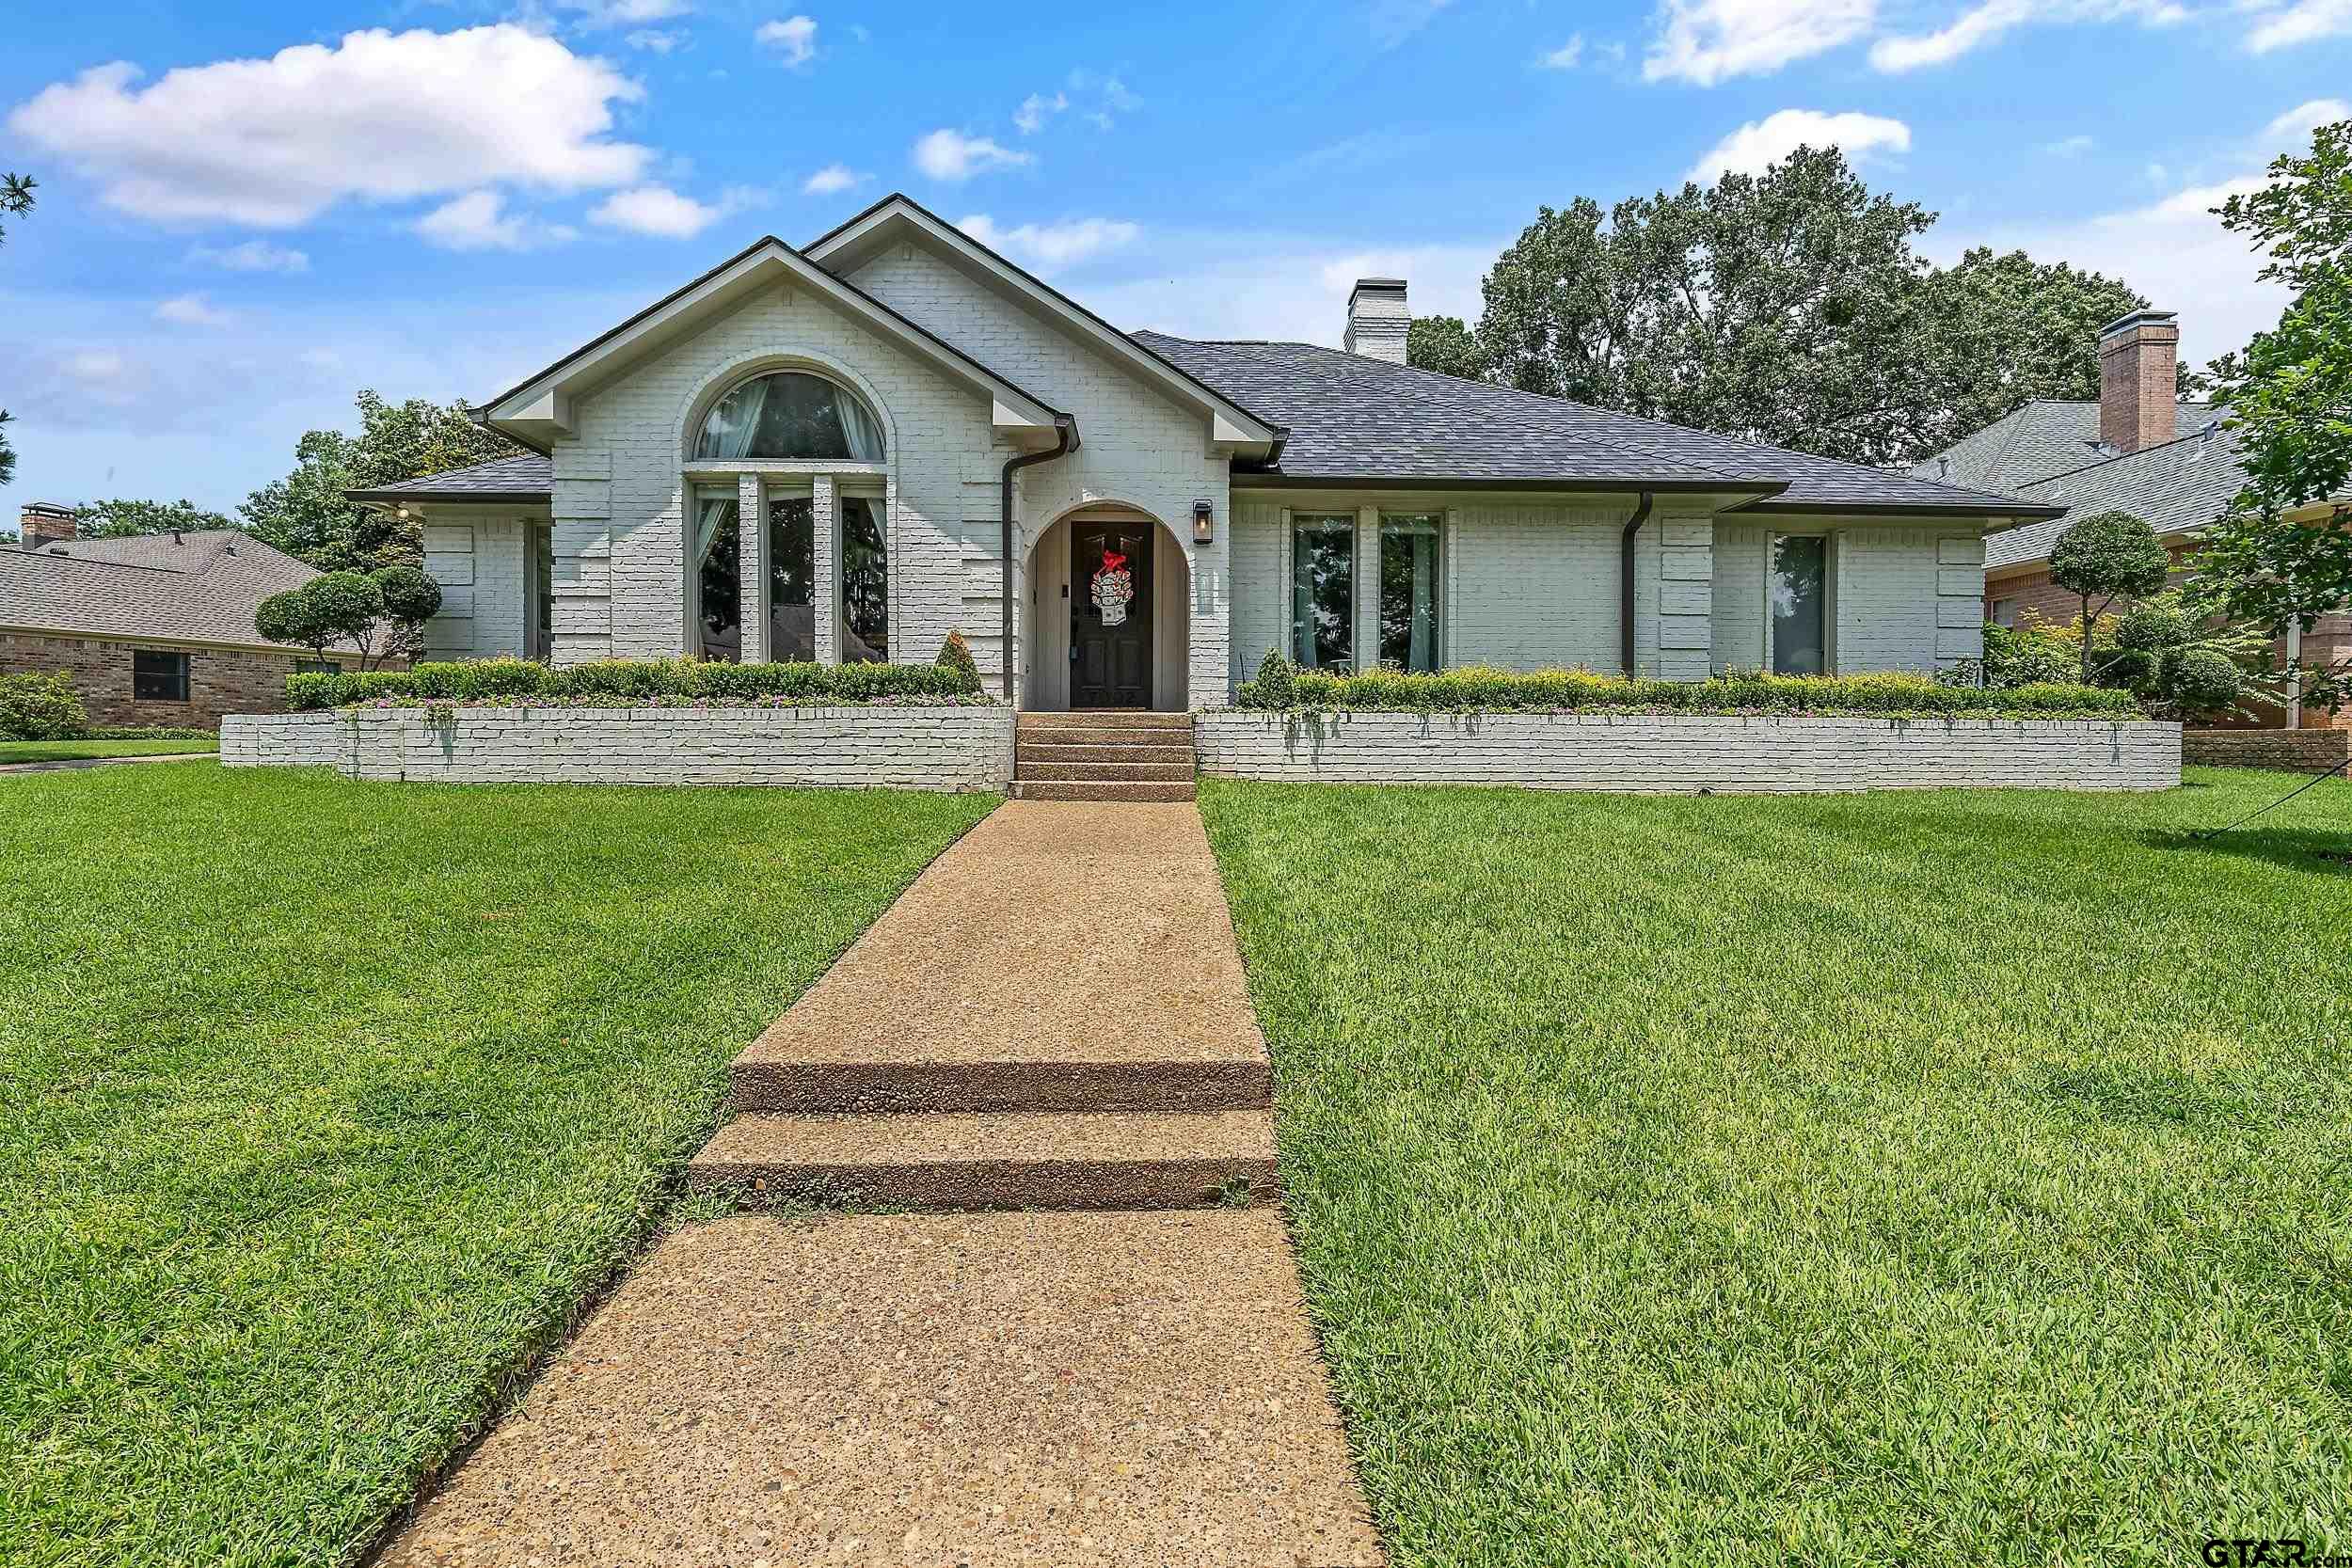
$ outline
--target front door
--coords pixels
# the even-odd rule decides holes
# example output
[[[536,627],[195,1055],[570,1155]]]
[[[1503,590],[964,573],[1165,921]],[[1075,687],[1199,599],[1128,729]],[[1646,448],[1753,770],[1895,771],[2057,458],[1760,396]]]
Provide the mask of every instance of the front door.
[[[1151,705],[1151,523],[1080,522],[1073,524],[1071,707],[1075,708],[1149,708]]]

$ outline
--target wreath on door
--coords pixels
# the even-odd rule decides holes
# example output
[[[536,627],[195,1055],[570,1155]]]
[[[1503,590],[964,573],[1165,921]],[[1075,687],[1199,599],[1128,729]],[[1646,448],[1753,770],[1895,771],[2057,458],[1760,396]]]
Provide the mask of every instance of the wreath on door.
[[[1123,625],[1127,615],[1127,608],[1135,594],[1133,572],[1128,567],[1129,556],[1106,546],[1103,553],[1101,565],[1091,578],[1090,595],[1106,627]]]

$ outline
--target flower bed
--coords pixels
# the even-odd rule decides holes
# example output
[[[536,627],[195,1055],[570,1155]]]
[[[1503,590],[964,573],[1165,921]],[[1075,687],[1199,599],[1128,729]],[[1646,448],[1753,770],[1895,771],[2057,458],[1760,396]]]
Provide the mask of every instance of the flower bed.
[[[1924,675],[1784,676],[1738,673],[1703,681],[1629,679],[1577,670],[1521,672],[1472,667],[1422,675],[1382,671],[1345,676],[1293,669],[1271,657],[1256,678],[1238,689],[1237,706],[1259,711],[1375,711],[1437,713],[1549,713],[1809,717],[2138,720],[2144,714],[2131,692],[2072,685],[2040,684],[2003,689],[1944,686]]]
[[[990,705],[974,671],[955,664],[820,664],[806,662],[738,664],[679,660],[606,660],[559,668],[512,658],[420,664],[406,671],[294,674],[288,681],[289,706],[298,713],[350,706],[641,707],[831,707],[878,705],[940,706]]]

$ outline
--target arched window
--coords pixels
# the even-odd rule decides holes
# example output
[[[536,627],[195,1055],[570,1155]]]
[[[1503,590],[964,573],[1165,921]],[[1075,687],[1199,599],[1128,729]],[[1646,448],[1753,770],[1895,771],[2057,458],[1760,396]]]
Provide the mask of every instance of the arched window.
[[[882,462],[886,455],[881,423],[859,397],[830,380],[804,372],[784,372],[759,375],[733,388],[705,416],[691,455],[699,460],[762,458]]]

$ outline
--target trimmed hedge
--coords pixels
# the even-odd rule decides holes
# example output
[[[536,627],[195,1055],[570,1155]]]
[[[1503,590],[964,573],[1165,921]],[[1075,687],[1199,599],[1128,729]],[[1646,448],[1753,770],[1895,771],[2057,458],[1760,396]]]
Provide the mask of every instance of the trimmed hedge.
[[[367,703],[492,703],[511,701],[592,705],[600,700],[619,705],[687,703],[843,705],[882,703],[966,705],[985,702],[977,674],[943,665],[863,663],[830,666],[808,662],[741,664],[680,660],[605,660],[555,669],[527,659],[502,658],[419,664],[406,671],[339,673],[305,673],[288,677],[289,706],[299,712]]]
[[[1846,716],[1958,717],[2133,720],[2143,716],[2131,692],[2058,684],[2036,684],[2003,689],[1948,687],[1923,675],[1783,676],[1739,673],[1702,681],[1629,679],[1568,669],[1522,673],[1472,666],[1428,675],[1382,671],[1344,677],[1298,669],[1280,672],[1287,681],[1267,682],[1266,672],[1239,689],[1238,706],[1263,710],[1512,711],[1602,711]],[[1286,683],[1288,701],[1273,700]]]

